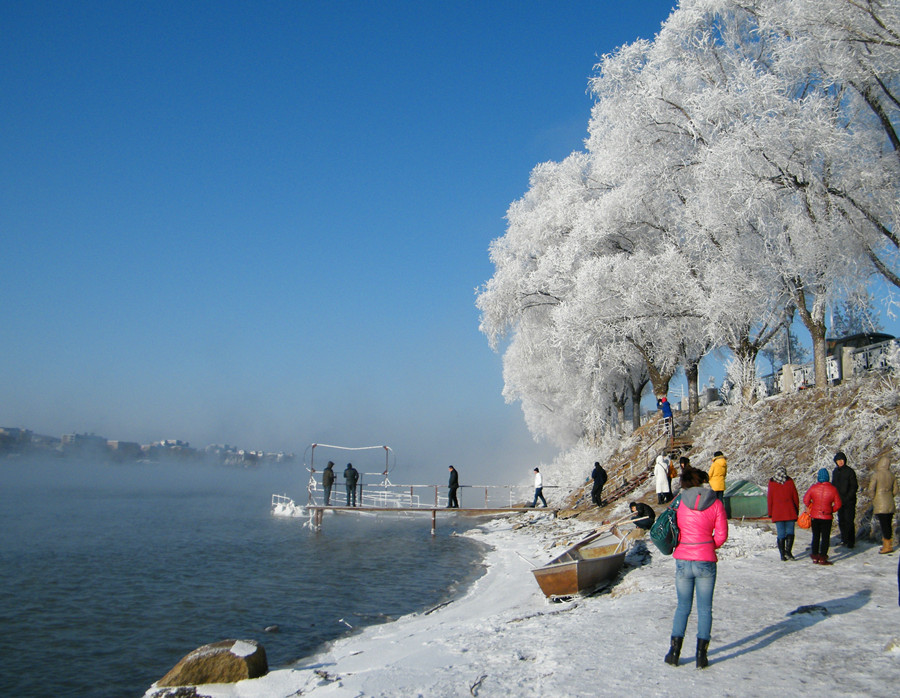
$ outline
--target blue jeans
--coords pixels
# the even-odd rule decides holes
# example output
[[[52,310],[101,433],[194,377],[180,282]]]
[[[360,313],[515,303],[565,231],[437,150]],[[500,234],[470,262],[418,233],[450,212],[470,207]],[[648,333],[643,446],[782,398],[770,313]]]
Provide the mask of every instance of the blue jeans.
[[[775,521],[777,539],[783,539],[790,535],[794,535],[794,521]]]
[[[698,617],[697,639],[709,640],[711,635],[712,613],[712,603],[717,571],[717,563],[713,562],[680,560],[676,559],[676,577],[675,581],[678,603],[673,621],[672,637],[684,637],[687,623],[692,607],[694,594],[696,590]]]

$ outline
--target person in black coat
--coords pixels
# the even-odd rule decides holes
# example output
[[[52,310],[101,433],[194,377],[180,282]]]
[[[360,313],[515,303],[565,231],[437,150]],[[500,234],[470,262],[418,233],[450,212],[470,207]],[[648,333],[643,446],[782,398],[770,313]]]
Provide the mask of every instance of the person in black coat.
[[[591,476],[593,483],[591,494],[592,501],[599,507],[602,506],[602,490],[608,478],[607,474],[599,462],[595,462]]]
[[[837,490],[842,504],[838,512],[838,524],[842,544],[848,548],[855,547],[856,532],[855,528],[856,500],[858,485],[857,478],[854,470],[847,465],[846,455],[840,451],[835,454],[834,459],[836,466],[832,472],[832,484]]]
[[[646,530],[651,528],[655,520],[655,512],[649,505],[643,502],[630,502],[629,506],[632,513],[632,521],[636,527]]]
[[[356,490],[359,474],[357,470],[353,467],[351,463],[348,463],[343,474],[345,481],[347,496],[347,506],[357,507]]]
[[[326,466],[322,474],[322,481],[324,492],[324,500],[325,506],[330,506],[330,497],[335,477],[333,469],[334,465],[333,461],[329,461]]]
[[[457,491],[459,487],[458,474],[454,466],[450,465],[449,468],[450,473],[449,480],[448,503],[447,508],[459,508],[459,503],[457,497]]]

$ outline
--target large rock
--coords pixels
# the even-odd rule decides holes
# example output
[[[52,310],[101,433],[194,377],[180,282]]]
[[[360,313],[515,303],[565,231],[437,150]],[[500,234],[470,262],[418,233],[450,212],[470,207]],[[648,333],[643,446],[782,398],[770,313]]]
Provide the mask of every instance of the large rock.
[[[169,686],[184,686],[217,683],[231,683],[246,679],[258,678],[267,674],[268,670],[266,654],[263,646],[252,640],[235,640],[231,639],[202,646],[187,655],[155,685],[162,687]]]

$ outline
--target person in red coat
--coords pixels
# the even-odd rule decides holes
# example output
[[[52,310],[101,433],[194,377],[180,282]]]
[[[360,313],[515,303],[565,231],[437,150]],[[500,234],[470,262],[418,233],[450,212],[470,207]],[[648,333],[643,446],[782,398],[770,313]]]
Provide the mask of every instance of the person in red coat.
[[[834,512],[838,511],[842,505],[841,499],[836,488],[829,481],[829,474],[827,469],[823,468],[818,471],[817,482],[808,489],[803,499],[812,520],[812,552],[811,557],[814,563],[826,565],[834,564],[828,560],[829,542]]]
[[[782,561],[793,560],[792,549],[794,538],[794,525],[797,520],[799,512],[799,495],[794,482],[787,474],[785,466],[778,466],[773,477],[769,480],[767,492],[767,505],[768,515],[776,526],[777,544],[780,555]]]

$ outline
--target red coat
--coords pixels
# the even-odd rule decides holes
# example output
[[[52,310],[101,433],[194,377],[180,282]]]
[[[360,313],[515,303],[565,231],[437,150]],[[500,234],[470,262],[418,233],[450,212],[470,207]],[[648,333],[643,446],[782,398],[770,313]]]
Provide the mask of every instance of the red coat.
[[[768,484],[767,497],[767,505],[768,515],[773,522],[780,521],[796,521],[799,513],[799,495],[794,482],[790,477],[785,482],[780,484],[771,479]]]
[[[803,500],[809,511],[810,515],[813,519],[823,519],[832,520],[834,512],[841,508],[842,504],[841,499],[836,488],[830,482],[820,482],[811,486],[804,496]]]

